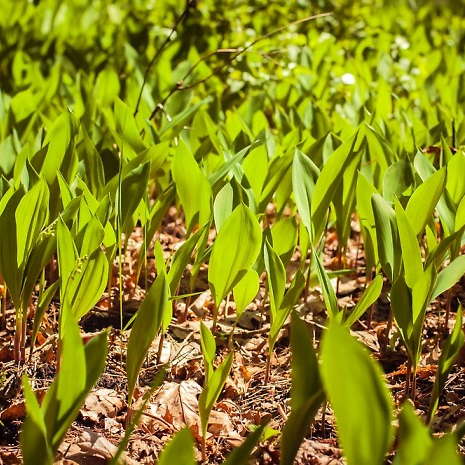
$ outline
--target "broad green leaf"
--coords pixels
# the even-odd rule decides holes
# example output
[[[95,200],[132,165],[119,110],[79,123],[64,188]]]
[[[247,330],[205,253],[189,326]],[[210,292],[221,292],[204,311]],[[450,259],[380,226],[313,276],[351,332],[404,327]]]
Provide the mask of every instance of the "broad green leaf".
[[[213,372],[213,362],[215,358],[216,352],[216,345],[214,337],[209,328],[201,321],[200,331],[201,341],[201,348],[205,363],[205,385],[207,385],[211,376]]]
[[[196,112],[204,105],[208,104],[212,100],[213,96],[208,96],[202,100],[188,107],[174,116],[168,123],[161,128],[158,134],[162,140],[172,140],[174,135],[175,137],[181,129],[190,118]]]
[[[318,176],[319,170],[307,156],[298,149],[296,148],[293,161],[292,184],[297,206],[301,220],[305,226],[311,238],[313,237],[311,218],[312,214],[311,209],[311,205],[315,184],[315,180]]]
[[[109,106],[113,104],[118,95],[120,91],[120,78],[114,68],[108,67],[101,71],[98,75],[95,83],[94,92],[95,98],[98,103],[103,106]]]
[[[95,304],[101,296],[107,284],[108,274],[108,262],[100,246],[104,234],[104,230],[98,219],[94,217],[89,221],[84,232],[80,257],[74,257],[76,262],[72,263],[72,252],[74,248],[74,243],[64,223],[60,226],[58,240],[59,265],[62,282],[63,289],[61,290],[62,302],[62,308],[71,312],[77,320],[87,313]]]
[[[267,277],[270,300],[271,320],[273,323],[273,320],[281,306],[284,296],[286,281],[286,271],[278,255],[267,240],[266,242],[264,252],[265,267],[267,272]]]
[[[355,307],[347,317],[343,321],[344,325],[349,327],[353,325],[363,314],[378,298],[381,292],[383,284],[383,278],[381,275],[377,275],[365,290],[357,303]]]
[[[379,193],[374,186],[359,172],[357,177],[356,198],[357,211],[359,216],[359,220],[361,224],[361,230],[364,242],[365,256],[367,263],[367,270],[370,270],[377,265],[378,261],[377,244],[377,238],[374,214],[371,201],[372,194]]]
[[[438,407],[440,396],[445,386],[448,376],[459,353],[463,346],[465,338],[462,328],[462,307],[459,305],[453,330],[452,332],[444,344],[437,369],[436,375],[428,411],[428,422],[431,422]]]
[[[423,266],[420,247],[419,246],[416,234],[415,234],[410,221],[403,209],[399,201],[395,197],[394,203],[400,242],[402,250],[402,257],[406,284],[412,289],[423,273]]]
[[[465,271],[465,256],[461,255],[454,260],[438,274],[437,281],[432,294],[431,300],[433,300],[441,294],[450,288],[464,275]]]
[[[411,166],[407,159],[403,158],[389,166],[384,175],[383,184],[383,196],[388,202],[392,202],[395,197],[400,197],[413,182],[414,180]]]
[[[312,220],[312,224],[315,234],[311,236],[312,242],[317,242],[323,232],[326,222],[327,213],[336,188],[342,179],[342,174],[350,161],[358,138],[358,132],[353,137],[339,147],[331,156],[322,169],[314,188],[311,206]]]
[[[412,290],[412,307],[413,333],[411,339],[407,342],[413,356],[412,361],[415,372],[418,365],[421,353],[422,332],[424,320],[427,308],[431,300],[432,293],[436,282],[437,275],[435,267],[431,265],[418,280]]]
[[[412,226],[415,235],[419,235],[423,230],[425,226],[433,214],[436,206],[444,190],[446,178],[446,170],[443,168],[432,175],[417,187],[410,198],[405,211],[408,218]]]
[[[21,265],[27,260],[33,246],[37,240],[39,234],[45,225],[48,217],[48,211],[49,191],[45,180],[40,180],[30,191],[26,193],[19,203],[15,212],[17,243],[17,263]]]
[[[291,320],[291,347],[292,351],[291,366],[292,383],[291,394],[291,412],[283,429],[281,443],[281,457],[280,464],[285,465],[292,465],[302,441],[308,433],[310,425],[325,397],[320,376],[318,362],[313,345],[312,337],[303,323],[294,311]]]
[[[245,158],[242,164],[247,180],[253,191],[257,200],[260,199],[261,195],[268,171],[268,157],[266,147],[262,145],[250,151]]]
[[[74,139],[78,131],[79,124],[76,118],[68,110],[57,118],[48,132],[44,142],[44,147],[49,143],[47,153],[40,171],[49,185],[53,183],[68,152],[74,150]],[[69,180],[65,175],[65,179]]]
[[[150,163],[146,163],[133,170],[124,177],[121,184],[121,210],[117,209],[121,213],[120,223],[123,231],[130,232],[128,229],[132,229],[133,223],[132,217],[138,206],[146,191],[150,169]]]
[[[204,232],[207,225],[205,225],[185,241],[175,254],[168,273],[167,276],[170,288],[170,294],[174,295],[184,272],[192,256],[201,236]]]
[[[287,218],[277,221],[271,228],[272,246],[281,259],[285,267],[289,264],[297,244],[298,236],[298,227],[295,218]]]
[[[234,357],[234,353],[231,351],[212,374],[208,382],[204,387],[199,397],[199,410],[202,429],[202,436],[205,437],[207,431],[209,418],[213,407],[219,396],[223,388],[230,371]]]
[[[214,243],[211,254],[208,272],[208,279],[211,291],[215,301],[216,308],[219,308],[220,303],[251,267],[255,261],[260,251],[262,234],[260,227],[255,217],[247,206],[240,204],[232,213],[226,222],[225,222]]]
[[[222,226],[232,212],[234,208],[234,191],[233,187],[229,181],[221,189],[216,196],[214,202],[214,217],[215,227],[218,233],[220,231]]]
[[[274,346],[278,338],[280,332],[293,308],[297,304],[304,289],[306,281],[304,275],[300,269],[298,269],[283,299],[280,307],[272,318],[271,325],[268,336],[269,352],[269,356],[271,357]]]
[[[175,463],[182,465],[195,465],[196,463],[194,452],[194,445],[191,432],[189,428],[185,427],[175,434],[162,451],[159,458],[158,465],[171,465]]]
[[[394,211],[384,199],[378,194],[372,194],[372,205],[376,227],[378,254],[381,265],[384,271],[391,281],[395,281],[400,271],[401,259],[401,252],[399,243],[396,217]]]
[[[268,421],[265,417],[260,424],[244,441],[239,447],[235,447],[223,463],[223,465],[248,465],[254,448],[258,443],[261,439]]]
[[[261,145],[261,141],[257,140],[257,141],[241,150],[228,160],[222,165],[213,173],[208,177],[208,181],[212,187],[216,185],[216,183],[226,176],[234,166],[238,163],[255,147]]]
[[[312,256],[315,262],[315,266],[318,278],[322,291],[324,300],[329,317],[332,318],[336,317],[339,312],[339,308],[335,291],[332,285],[328,275],[322,263],[317,251],[313,247],[312,252]]]
[[[161,326],[166,309],[169,304],[169,291],[168,284],[165,272],[161,271],[146,296],[140,307],[129,338],[127,352],[126,370],[128,381],[128,404],[131,405],[132,399],[138,376],[141,367],[148,350]]]
[[[465,185],[462,174],[465,172],[465,154],[460,151],[453,156],[447,164],[447,179],[446,188],[456,207],[464,197],[465,193]]]
[[[450,234],[454,229],[455,218],[454,217],[454,209],[446,189],[437,203],[437,210],[441,219],[441,221]],[[424,182],[432,176],[438,173],[436,170],[423,153],[420,150],[416,155],[414,161],[414,165],[419,175]],[[420,195],[418,192],[416,201],[417,207],[424,209]],[[415,215],[426,216],[424,213],[418,212]],[[440,176],[436,178],[435,183],[440,180]],[[408,210],[406,214],[410,214]],[[431,214],[426,217],[429,218]],[[445,176],[444,172],[442,176]],[[413,211],[413,206],[411,208]]]
[[[242,314],[255,297],[259,290],[260,280],[258,274],[255,270],[251,269],[246,272],[242,278],[235,286],[233,290],[234,300],[236,307],[237,318]]]
[[[258,206],[258,212],[263,214],[270,200],[275,193],[277,188],[281,184],[283,179],[287,176],[289,171],[290,171],[293,160],[293,155],[289,152],[283,156],[275,157],[271,160],[268,172]]]
[[[30,385],[27,375],[24,375],[23,382],[24,397],[26,403],[27,415],[22,428],[20,442],[24,465],[53,465],[53,452],[47,439],[47,428],[37,398]]]
[[[450,465],[462,465],[463,461],[457,452],[457,444],[455,435],[452,433],[448,433],[439,438],[434,438],[433,444],[423,465],[441,465],[445,464]]]
[[[324,386],[334,411],[338,433],[348,465],[381,465],[392,442],[392,429],[393,403],[382,376],[382,371],[363,346],[350,336],[348,329],[344,328],[333,322],[325,332],[323,338],[321,351],[322,363],[320,368]]]
[[[432,439],[426,427],[414,412],[412,405],[408,402],[404,402],[402,409],[399,416],[398,447],[396,455],[394,460],[393,465],[423,465],[432,445]]]
[[[58,448],[71,424],[75,419],[88,393],[98,380],[104,367],[107,353],[107,332],[100,333],[92,339],[84,346],[79,333],[78,325],[70,316],[63,315],[62,330],[62,358],[60,371],[48,391],[42,403],[42,408],[47,428],[48,439],[54,454]]]
[[[127,157],[130,148],[136,154],[137,154],[147,149],[140,135],[140,131],[137,126],[136,121],[131,110],[122,100],[117,97],[115,100],[114,110],[115,126],[115,134],[119,140],[119,146]],[[134,156],[130,156],[127,158],[134,158]]]
[[[0,235],[0,270],[7,286],[16,308],[20,309],[20,299],[23,274],[23,270],[17,260],[17,241],[15,211],[24,194],[23,188],[16,190],[10,188],[0,201],[0,231],[3,231]]]
[[[184,210],[188,232],[192,231],[195,225],[203,226],[210,221],[212,210],[212,191],[209,183],[205,177],[191,153],[186,143],[180,138],[176,151],[172,165],[172,170],[173,178],[176,184],[176,190]]]
[[[66,292],[66,288],[75,267],[78,255],[72,236],[69,230],[60,216],[57,222],[57,245],[58,265],[60,276],[60,299],[64,304],[67,295]]]
[[[400,275],[396,281],[392,284],[390,296],[391,298],[391,308],[401,335],[409,351],[411,350],[408,343],[413,332],[412,298],[412,293],[406,283],[403,275]],[[411,356],[413,357],[413,355],[410,351]]]

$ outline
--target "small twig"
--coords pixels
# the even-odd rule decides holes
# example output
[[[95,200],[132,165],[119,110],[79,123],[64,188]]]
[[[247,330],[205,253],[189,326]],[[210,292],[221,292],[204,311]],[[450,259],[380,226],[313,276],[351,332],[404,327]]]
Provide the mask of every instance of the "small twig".
[[[187,16],[190,9],[195,7],[196,2],[191,0],[187,0],[185,7],[181,14],[177,18],[173,27],[168,35],[165,39],[160,47],[156,52],[154,56],[147,66],[144,75],[143,81],[138,97],[136,105],[134,112],[134,116],[136,116],[138,112],[142,96],[147,80],[149,74],[152,67],[165,48],[171,40],[172,36],[177,30],[180,24]]]
[[[184,91],[190,89],[206,82],[216,75],[218,75],[223,69],[258,43],[290,27],[316,19],[326,17],[332,15],[332,12],[328,12],[310,16],[290,23],[274,30],[256,39],[246,46],[239,49],[219,49],[213,52],[209,52],[206,56],[200,58],[186,74],[182,80],[177,82],[171,89],[163,101],[156,106],[152,112],[149,118],[151,120],[155,117],[158,111],[163,108],[169,98],[177,91]],[[218,53],[231,53],[231,50],[238,50],[229,60],[215,68],[209,75],[191,84],[185,85],[183,81],[192,73],[194,69],[211,56]]]

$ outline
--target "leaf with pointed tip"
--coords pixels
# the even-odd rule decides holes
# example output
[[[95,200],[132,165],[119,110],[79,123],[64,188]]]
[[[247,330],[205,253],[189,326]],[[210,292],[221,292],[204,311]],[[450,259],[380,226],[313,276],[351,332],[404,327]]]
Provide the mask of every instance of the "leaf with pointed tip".
[[[128,404],[131,405],[132,398],[141,366],[149,348],[162,325],[164,315],[169,304],[169,290],[165,272],[161,271],[146,296],[140,307],[129,338],[127,352],[126,370],[128,381]]]
[[[349,333],[348,329],[332,321],[323,336],[321,352],[322,362],[320,370],[324,386],[334,411],[339,436],[348,465],[380,465],[384,463],[385,455],[392,442],[392,431],[393,403],[382,375],[382,370],[371,358],[365,347],[356,341]],[[364,398],[364,402],[359,401]]]
[[[215,241],[212,248],[208,272],[208,280],[217,309],[221,302],[251,267],[257,258],[260,250],[262,236],[260,227],[257,220],[248,207],[241,203],[232,213],[224,224]]]

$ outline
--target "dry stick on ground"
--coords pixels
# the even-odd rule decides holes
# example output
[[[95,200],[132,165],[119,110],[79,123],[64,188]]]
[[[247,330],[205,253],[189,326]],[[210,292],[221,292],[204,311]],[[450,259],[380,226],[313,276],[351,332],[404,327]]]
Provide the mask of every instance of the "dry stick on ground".
[[[328,12],[310,16],[290,23],[274,30],[256,39],[246,46],[239,49],[219,49],[209,53],[200,59],[186,74],[182,80],[177,82],[163,100],[154,109],[149,118],[151,120],[155,117],[159,110],[164,108],[164,106],[169,98],[177,91],[184,91],[190,89],[206,82],[219,73],[240,56],[248,51],[248,50],[259,42],[293,26],[307,22],[316,19],[326,17],[332,15],[332,12]],[[183,81],[188,78],[191,73],[204,61],[213,55],[220,53],[231,53],[232,50],[236,51],[234,54],[229,60],[215,68],[208,76],[191,84],[185,85]],[[156,56],[160,56],[158,52]],[[147,71],[145,75],[149,75]]]

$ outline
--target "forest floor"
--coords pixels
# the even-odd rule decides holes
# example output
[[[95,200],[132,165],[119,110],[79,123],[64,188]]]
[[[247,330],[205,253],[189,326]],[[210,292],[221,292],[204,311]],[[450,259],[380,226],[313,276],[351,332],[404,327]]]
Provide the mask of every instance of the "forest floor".
[[[254,458],[256,464],[279,464],[279,434],[290,412],[289,402],[291,385],[288,324],[282,328],[272,359],[270,380],[265,385],[265,368],[269,325],[267,305],[262,302],[265,291],[263,285],[255,300],[241,317],[231,340],[229,336],[235,320],[234,302],[228,300],[220,310],[219,329],[217,333],[218,361],[233,347],[235,353],[233,367],[222,394],[215,406],[210,419],[207,448],[210,463],[222,463],[230,450],[239,445],[250,432],[250,425],[258,425],[264,416],[271,418],[268,431],[270,437],[255,449]],[[164,366],[167,371],[165,379],[146,405],[143,415],[130,440],[126,457],[127,463],[147,464],[156,462],[160,451],[173,434],[185,425],[189,426],[198,444],[197,457],[200,461],[200,420],[198,412],[198,398],[203,386],[203,367],[200,343],[200,320],[211,323],[212,298],[208,289],[207,274],[204,269],[198,277],[194,291],[198,294],[188,302],[184,299],[173,300],[173,319],[163,340],[155,339],[140,374],[140,384],[136,391],[135,410],[141,405],[143,397],[156,373]],[[97,385],[91,392],[62,444],[56,464],[106,464],[113,454],[115,445],[123,439],[127,407],[127,383],[125,373],[125,356],[129,330],[121,331],[119,304],[114,296],[110,311],[108,296],[104,296],[98,305],[80,321],[84,340],[102,329],[111,326],[106,369]],[[22,374],[27,373],[39,398],[45,393],[56,372],[57,315],[60,303],[54,302],[48,311],[31,358],[21,367],[15,366],[13,359],[14,309],[8,302],[6,327],[0,333],[0,464],[11,465],[22,463],[19,443],[20,431],[25,412],[21,383]],[[407,365],[407,356],[394,327],[386,336],[389,315],[388,284],[371,311],[352,327],[352,333],[369,348],[374,358],[382,364],[386,379],[397,405],[404,399]],[[445,298],[427,314],[424,329],[424,341],[422,358],[417,377],[414,405],[418,415],[426,415],[444,331],[441,327],[446,303]],[[338,442],[330,404],[319,411],[306,439],[301,447],[296,464],[344,464]],[[462,353],[449,378],[432,426],[437,435],[465,420],[465,358]],[[354,230],[348,246],[345,266],[355,271],[341,277],[338,286],[338,298],[340,307],[355,305],[365,285],[364,257],[357,226],[354,222]],[[123,277],[123,327],[137,310],[145,293],[136,282],[136,264],[141,242],[141,232],[136,230],[128,242]],[[313,332],[316,348],[326,321],[326,311],[320,291],[316,286],[297,310]],[[158,237],[167,257],[182,243],[185,231],[173,207]],[[337,241],[334,233],[329,230],[325,250],[325,268],[338,270]],[[452,290],[452,309],[465,294],[462,280]],[[154,258],[148,254],[148,283],[155,277]],[[178,295],[188,294],[189,271],[187,269]],[[298,266],[300,257],[296,254],[288,271]],[[452,311],[449,327],[453,325],[455,315]],[[116,277],[113,284],[116,290],[120,284]]]

